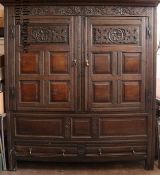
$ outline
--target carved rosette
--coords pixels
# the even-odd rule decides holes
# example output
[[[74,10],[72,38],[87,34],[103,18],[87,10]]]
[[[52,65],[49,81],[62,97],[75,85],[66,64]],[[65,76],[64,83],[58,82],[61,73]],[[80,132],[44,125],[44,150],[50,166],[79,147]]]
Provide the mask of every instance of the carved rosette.
[[[52,26],[45,24],[38,24],[35,26],[29,26],[28,29],[29,32],[28,43],[36,44],[37,43],[68,43],[69,41],[69,26],[65,25],[61,26],[57,24],[58,25]]]
[[[139,39],[140,35],[139,36],[140,30],[138,26],[93,26],[93,44],[134,44],[138,45],[140,43]]]

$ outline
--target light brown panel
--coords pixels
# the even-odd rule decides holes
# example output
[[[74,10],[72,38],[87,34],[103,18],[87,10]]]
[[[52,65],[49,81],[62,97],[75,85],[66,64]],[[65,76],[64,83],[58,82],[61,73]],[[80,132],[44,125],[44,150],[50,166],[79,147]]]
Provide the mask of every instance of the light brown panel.
[[[139,53],[123,53],[123,64],[122,62],[123,66],[123,73],[130,74],[137,74],[141,73],[141,54]]]
[[[65,81],[61,82],[57,82],[59,81],[55,82],[51,81],[50,84],[50,98],[51,102],[68,102],[70,97],[70,92],[69,83],[67,82],[63,82]]]
[[[105,102],[111,102],[112,98],[112,83],[110,82],[106,82],[102,83],[104,82],[100,83],[97,82],[93,84],[93,96],[94,102],[102,102],[100,103]]]
[[[20,101],[23,102],[39,102],[40,100],[40,82],[38,81],[21,81],[20,84]]]
[[[28,53],[21,53],[20,56],[20,73],[23,74],[39,74],[39,64],[40,66],[39,60],[40,62],[39,54],[35,52],[36,53],[30,52]]]
[[[147,126],[146,122],[146,118],[133,118],[129,117],[131,118],[117,118],[113,119],[109,118],[103,118],[99,120],[100,130],[100,136],[119,136],[136,135],[146,135],[147,130],[146,126]]]
[[[104,54],[94,54],[93,57],[94,61],[93,59],[93,73],[96,74],[111,74],[112,72],[112,66],[111,53],[106,53]]]
[[[140,102],[141,100],[141,82],[139,81],[124,81],[122,84],[122,101],[125,102]]]
[[[50,55],[50,72],[51,74],[56,73],[68,73],[68,61],[69,57],[67,52],[51,52]]]
[[[87,118],[79,118],[77,119],[72,119],[72,136],[75,137],[82,137],[84,136],[91,137],[91,119]]]
[[[45,119],[33,119],[26,117],[18,117],[15,119],[16,133],[14,134],[18,135],[35,136],[59,136],[63,137],[63,120],[61,118]]]

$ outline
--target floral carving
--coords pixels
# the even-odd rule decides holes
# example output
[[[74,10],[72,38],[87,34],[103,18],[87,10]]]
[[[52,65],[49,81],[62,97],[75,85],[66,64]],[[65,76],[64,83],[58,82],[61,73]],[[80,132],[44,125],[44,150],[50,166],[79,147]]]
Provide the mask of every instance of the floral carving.
[[[29,35],[28,42],[30,43],[34,43],[32,44],[37,43],[68,43],[69,37],[68,39],[69,35],[69,28],[66,24],[66,26],[55,25],[57,26],[48,26],[45,24],[46,25],[40,24],[42,25],[31,26],[30,25],[28,29],[30,34]]]
[[[133,8],[135,7],[111,6],[52,6],[36,7],[32,6],[34,7],[30,7],[30,11],[29,14],[34,16],[35,15],[45,16],[50,15],[82,15],[89,16],[93,15],[100,16],[98,15],[116,16],[142,16],[149,15],[150,11],[150,9],[146,7],[139,7]]]
[[[132,27],[130,26],[97,26],[93,26],[93,44],[139,44],[139,27],[137,26]]]

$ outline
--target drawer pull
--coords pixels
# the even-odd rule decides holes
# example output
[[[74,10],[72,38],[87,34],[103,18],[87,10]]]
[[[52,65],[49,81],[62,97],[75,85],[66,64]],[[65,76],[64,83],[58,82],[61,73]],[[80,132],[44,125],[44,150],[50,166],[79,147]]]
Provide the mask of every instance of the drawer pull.
[[[29,154],[32,155],[32,148],[29,148]]]
[[[102,154],[102,149],[100,147],[98,150],[98,155],[101,156]]]
[[[62,156],[65,156],[65,149],[62,149]]]
[[[136,153],[134,149],[135,148],[131,148],[132,154],[135,155],[136,155]]]

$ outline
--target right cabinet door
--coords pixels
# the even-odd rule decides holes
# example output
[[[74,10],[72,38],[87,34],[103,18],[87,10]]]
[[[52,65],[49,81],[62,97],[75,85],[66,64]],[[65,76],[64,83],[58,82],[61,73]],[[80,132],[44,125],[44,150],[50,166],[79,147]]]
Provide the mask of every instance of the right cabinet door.
[[[85,83],[85,93],[86,111],[123,111],[132,110],[145,111],[145,96],[147,91],[147,87],[145,87],[146,75],[146,68],[147,56],[146,51],[147,46],[146,31],[147,21],[145,17],[101,17],[90,17],[86,19],[86,42],[86,47],[85,66],[86,70]]]

